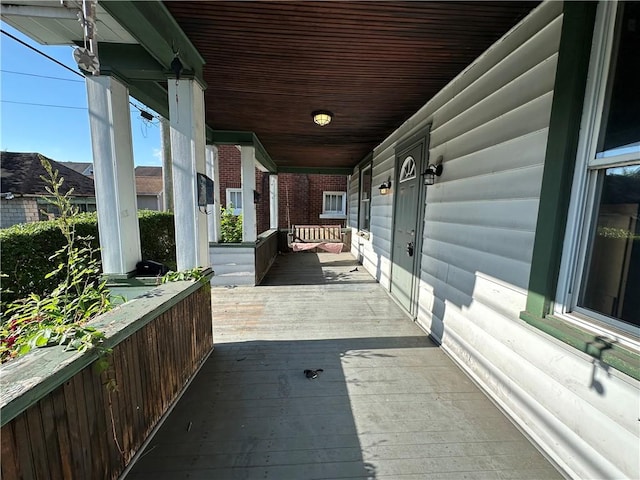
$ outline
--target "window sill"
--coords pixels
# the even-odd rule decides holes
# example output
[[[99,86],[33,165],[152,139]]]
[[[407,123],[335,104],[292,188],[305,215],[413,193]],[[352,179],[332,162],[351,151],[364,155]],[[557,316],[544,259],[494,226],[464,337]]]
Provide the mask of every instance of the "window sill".
[[[532,326],[573,347],[599,360],[605,364],[635,379],[640,381],[640,355],[638,351],[625,345],[618,344],[614,339],[599,335],[573,324],[571,324],[559,317],[552,315],[541,318],[526,311],[520,312],[520,318]]]
[[[320,214],[319,217],[321,219],[345,219],[348,217],[344,214]]]

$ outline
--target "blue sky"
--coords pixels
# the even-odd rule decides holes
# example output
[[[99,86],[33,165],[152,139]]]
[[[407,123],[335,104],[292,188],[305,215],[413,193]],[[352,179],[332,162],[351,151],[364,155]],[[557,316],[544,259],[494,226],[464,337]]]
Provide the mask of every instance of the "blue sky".
[[[84,79],[3,34],[0,37],[0,150],[15,152],[37,152],[57,161],[92,162],[92,156],[85,84]],[[160,128],[157,120],[150,122],[141,119],[139,110],[130,105],[134,156],[135,165],[161,165],[160,151],[161,147]],[[31,40],[2,21],[1,28],[78,72],[72,56],[73,49],[68,46],[45,46]],[[132,99],[134,104],[144,106]]]

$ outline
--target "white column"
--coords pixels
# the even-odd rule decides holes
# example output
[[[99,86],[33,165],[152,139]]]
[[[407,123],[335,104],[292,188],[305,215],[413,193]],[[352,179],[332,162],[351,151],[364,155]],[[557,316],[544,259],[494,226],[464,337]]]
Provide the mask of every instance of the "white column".
[[[199,209],[198,205],[197,172],[205,173],[205,143],[204,96],[202,87],[192,79],[177,80],[169,78],[168,83],[168,94],[170,117],[171,154],[173,163],[172,172],[174,199],[174,213],[177,261],[177,270],[182,270],[209,265],[208,254],[208,238],[206,209]]]
[[[279,222],[278,213],[278,179],[277,175],[273,174],[269,176],[270,207],[270,229],[278,229]]]
[[[164,211],[173,211],[173,194],[172,171],[171,146],[170,137],[170,125],[168,120],[161,116],[160,121],[161,132],[162,150],[162,161],[163,183],[163,203],[162,207]]]
[[[255,148],[252,146],[241,146],[241,175],[242,197],[243,235],[243,242],[255,242],[257,238],[256,211],[256,207],[254,201],[254,193],[256,186],[255,163]]]
[[[137,214],[137,209],[128,88],[115,78],[107,76],[86,76],[89,118],[92,144],[96,198],[103,273],[107,275],[128,275],[134,271],[137,263],[141,258],[140,235]]]
[[[220,205],[219,180],[218,157],[218,148],[214,145],[206,145],[206,173],[208,177],[213,179],[214,183],[214,205],[210,206],[208,212],[208,241],[216,243],[219,241],[220,223]]]

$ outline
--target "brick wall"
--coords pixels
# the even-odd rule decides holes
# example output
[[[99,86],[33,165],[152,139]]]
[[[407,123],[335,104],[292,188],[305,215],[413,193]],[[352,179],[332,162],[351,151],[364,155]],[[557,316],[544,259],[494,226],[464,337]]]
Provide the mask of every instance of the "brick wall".
[[[338,175],[300,174],[282,173],[278,175],[279,217],[279,228],[286,229],[291,225],[302,224],[340,224],[346,227],[346,219],[320,219],[323,209],[323,192],[330,191],[347,192],[347,176]],[[218,150],[219,172],[219,184],[222,207],[226,207],[226,188],[241,188],[241,157],[239,149],[232,145],[220,145]],[[256,190],[261,196],[256,206],[257,224],[258,234],[268,229],[270,224],[269,189],[269,173],[256,170]]]
[[[35,197],[17,197],[10,200],[0,199],[0,228],[6,228],[19,223],[31,223],[39,220],[38,205]]]

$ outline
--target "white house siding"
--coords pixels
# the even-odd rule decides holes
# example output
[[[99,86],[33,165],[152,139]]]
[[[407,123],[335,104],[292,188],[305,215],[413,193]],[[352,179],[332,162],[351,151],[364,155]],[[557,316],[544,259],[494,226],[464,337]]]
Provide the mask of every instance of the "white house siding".
[[[543,4],[465,70],[374,151],[371,241],[360,247],[365,267],[387,286],[392,230],[392,196],[380,197],[376,187],[393,172],[394,146],[431,125],[430,160],[443,156],[444,173],[433,186],[427,188],[418,317],[416,321],[438,341],[442,347],[568,475],[577,478],[639,478],[638,431],[638,383],[621,373],[601,368],[594,359],[525,324],[518,316],[525,307],[562,22],[562,2],[550,2]]]

